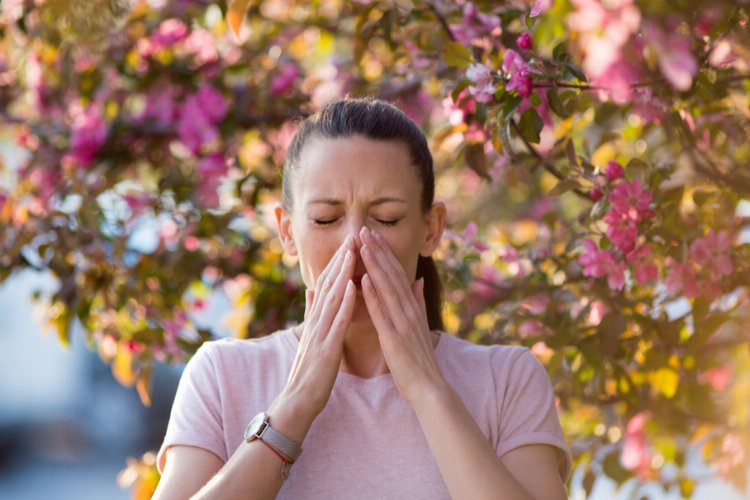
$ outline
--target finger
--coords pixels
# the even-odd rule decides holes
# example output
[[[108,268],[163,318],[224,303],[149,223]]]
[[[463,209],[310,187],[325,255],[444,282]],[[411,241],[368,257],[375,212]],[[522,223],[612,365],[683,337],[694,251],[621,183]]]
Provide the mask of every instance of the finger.
[[[341,307],[348,281],[352,278],[354,270],[354,256],[352,250],[347,250],[346,254],[339,273],[330,290],[325,297],[321,297],[322,310],[320,315],[318,324],[322,327],[324,331],[329,332],[336,316],[337,312]]]
[[[314,299],[314,291],[309,289],[305,289],[305,304],[304,319],[308,319],[312,308],[312,304]]]
[[[385,239],[376,231],[367,229],[366,239],[378,250],[378,254],[382,257],[381,262],[389,264],[385,268],[388,270],[395,282],[400,283],[405,288],[411,285],[411,281],[406,275],[405,271],[393,252]]]
[[[343,298],[340,306],[332,322],[329,335],[331,341],[339,345],[343,345],[344,338],[350,324],[356,302],[357,289],[352,280],[348,279],[346,284]]]
[[[361,282],[364,299],[371,319],[379,335],[387,335],[393,331],[393,326],[386,313],[385,308],[380,298],[368,273],[363,275]]]
[[[331,273],[342,257],[347,249],[350,248],[350,237],[347,237],[344,241],[339,247],[331,258],[328,263],[324,269],[320,274],[316,280],[315,287],[316,291],[318,289],[318,285],[322,283]]]
[[[314,290],[315,294],[318,299],[311,310],[311,318],[317,323],[322,311],[323,306],[328,299],[327,297],[329,292],[333,287],[340,273],[344,258],[346,256],[347,248],[352,245],[349,236],[335,253],[324,270],[318,277]]]
[[[379,260],[376,250],[369,244],[364,244],[361,250],[362,259],[373,287],[376,291],[381,303],[392,318],[398,316],[410,318],[415,316],[418,308],[413,298],[409,297],[411,291],[409,287],[405,290],[395,282],[390,275],[386,272],[382,263],[382,256]]]

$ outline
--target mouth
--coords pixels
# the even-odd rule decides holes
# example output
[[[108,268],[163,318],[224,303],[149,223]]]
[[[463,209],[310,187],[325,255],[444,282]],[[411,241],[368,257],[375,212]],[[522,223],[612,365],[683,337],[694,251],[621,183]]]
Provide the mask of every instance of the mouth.
[[[358,290],[361,290],[361,284],[362,276],[364,275],[355,275],[352,277],[352,281],[355,285]]]

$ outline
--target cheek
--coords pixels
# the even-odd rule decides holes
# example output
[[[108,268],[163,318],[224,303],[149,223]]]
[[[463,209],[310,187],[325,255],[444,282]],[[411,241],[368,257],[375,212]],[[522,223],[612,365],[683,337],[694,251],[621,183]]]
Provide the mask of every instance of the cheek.
[[[389,246],[392,252],[410,278],[414,277],[416,273],[416,267],[419,251],[419,246],[418,241],[405,235],[389,237],[389,235],[384,235]]]
[[[303,278],[306,284],[309,288],[313,288],[318,277],[326,267],[338,248],[335,244],[331,244],[330,238],[324,238],[313,235],[307,235],[309,236],[299,242],[299,259]]]

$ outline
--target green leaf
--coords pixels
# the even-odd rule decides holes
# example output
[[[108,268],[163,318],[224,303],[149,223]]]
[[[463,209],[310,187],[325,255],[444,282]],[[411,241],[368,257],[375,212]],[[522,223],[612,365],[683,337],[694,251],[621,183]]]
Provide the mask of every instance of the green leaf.
[[[565,148],[567,157],[572,166],[577,167],[579,166],[578,160],[575,149],[572,139],[567,140]]]
[[[467,48],[459,42],[452,41],[446,43],[442,50],[442,55],[445,62],[450,66],[462,69],[466,67],[473,62],[473,58]]]
[[[546,93],[549,104],[553,112],[562,118],[568,118],[570,115],[564,106],[555,88],[549,88]]]
[[[563,179],[556,184],[547,194],[547,196],[556,196],[575,189],[579,189],[581,186],[577,180],[573,179]]]
[[[522,101],[521,97],[514,94],[506,94],[507,97],[503,106],[503,118],[507,120],[516,110]]]
[[[568,58],[567,51],[567,42],[562,42],[555,46],[552,53],[552,57],[554,61],[564,61]]]
[[[564,63],[565,66],[570,72],[574,76],[579,80],[582,82],[586,82],[588,81],[586,77],[580,68],[571,63]]]
[[[530,109],[525,110],[521,116],[520,125],[522,136],[529,142],[533,144],[538,144],[540,141],[540,134],[544,124],[541,118],[534,109],[528,108]]]

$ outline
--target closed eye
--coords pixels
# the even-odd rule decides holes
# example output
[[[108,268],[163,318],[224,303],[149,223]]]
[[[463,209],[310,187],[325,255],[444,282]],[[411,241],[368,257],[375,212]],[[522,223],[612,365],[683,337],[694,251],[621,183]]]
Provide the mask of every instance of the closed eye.
[[[317,225],[329,225],[334,223],[339,219],[313,219],[313,222]],[[396,225],[400,220],[400,219],[389,220],[375,219],[378,222],[386,226],[392,227]]]

